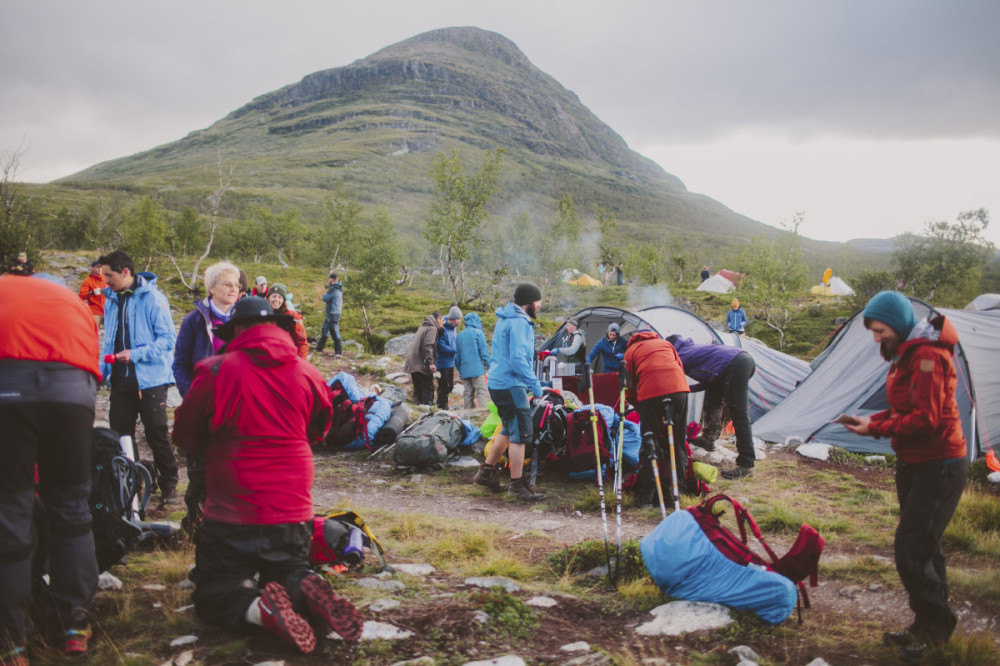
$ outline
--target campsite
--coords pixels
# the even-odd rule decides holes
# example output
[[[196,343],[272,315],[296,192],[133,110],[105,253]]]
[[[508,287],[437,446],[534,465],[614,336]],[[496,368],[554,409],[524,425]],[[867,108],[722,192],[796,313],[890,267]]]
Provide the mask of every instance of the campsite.
[[[789,548],[802,522],[815,526],[827,541],[819,566],[819,586],[807,589],[811,606],[773,626],[748,611],[730,611],[728,624],[717,626],[689,611],[674,635],[647,635],[653,611],[672,601],[653,585],[638,555],[638,541],[660,524],[659,508],[639,508],[626,493],[621,509],[622,561],[617,588],[609,590],[597,490],[593,484],[542,472],[537,483],[549,493],[547,499],[529,507],[470,484],[476,466],[444,465],[444,469],[397,470],[390,456],[317,447],[314,501],[318,515],[347,508],[364,517],[397,573],[382,573],[370,553],[363,569],[333,578],[337,591],[358,605],[376,637],[356,644],[324,639],[315,654],[293,656],[267,635],[238,636],[204,624],[192,612],[187,574],[193,561],[193,545],[182,536],[129,554],[128,564],[110,569],[123,587],[102,591],[95,607],[96,642],[85,663],[317,664],[324,663],[393,664],[424,657],[432,660],[418,663],[461,664],[507,656],[531,664],[735,664],[740,660],[733,648],[750,648],[759,664],[891,664],[895,653],[881,644],[881,632],[898,626],[910,611],[892,561],[892,532],[898,514],[890,461],[836,447],[825,461],[802,456],[795,440],[764,446],[753,478],[712,483],[712,491],[729,494],[751,510],[770,545],[780,554]],[[764,414],[795,393],[808,364],[749,337],[734,339],[689,310],[722,312],[729,299],[699,301],[694,287],[672,305],[629,304],[628,288],[595,295],[588,287],[551,285],[553,310],[543,313],[541,348],[560,332],[562,317],[577,314],[585,331],[602,330],[609,320],[671,328],[692,338],[742,345],[759,359],[761,382],[753,392],[754,409]],[[953,606],[960,617],[955,640],[928,663],[997,664],[998,652],[997,488],[978,473],[946,535]],[[313,360],[327,378],[347,372],[363,387],[392,385],[403,363],[400,357],[366,351],[346,334],[344,358],[315,355]],[[424,311],[439,306],[427,281],[403,296],[406,306],[390,301],[372,317],[402,332]],[[823,308],[803,320],[833,329],[847,305],[804,303],[802,308]],[[312,283],[307,271],[293,270],[281,276],[300,294],[308,294]],[[725,437],[715,453],[695,452],[696,458],[718,464],[736,455]],[[179,522],[185,512],[151,505],[147,520]],[[461,453],[464,464],[481,459],[482,441]],[[479,422],[487,412],[462,413],[460,396],[452,395],[452,409]],[[609,502],[612,553],[617,550],[613,497]],[[388,324],[407,309],[411,323]],[[298,299],[308,316],[314,306],[304,295]],[[107,391],[99,393],[99,411],[107,408]],[[615,301],[613,305],[586,306],[595,299]],[[682,496],[682,506],[697,505],[698,498]]]

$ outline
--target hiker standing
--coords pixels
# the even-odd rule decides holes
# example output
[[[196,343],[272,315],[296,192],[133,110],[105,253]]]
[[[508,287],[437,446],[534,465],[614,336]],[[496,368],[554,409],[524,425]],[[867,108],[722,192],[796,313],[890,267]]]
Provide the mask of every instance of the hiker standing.
[[[262,275],[255,277],[254,286],[250,295],[254,296],[258,296],[263,298],[267,298],[269,288],[267,278]]]
[[[622,286],[624,284],[623,267],[622,262],[619,262],[616,267],[615,271],[616,275],[616,281],[618,286]]]
[[[587,362],[593,364],[595,359],[600,355],[602,372],[617,372],[624,357],[625,345],[620,336],[620,326],[613,321],[608,327],[605,335],[594,346],[586,358]]]
[[[109,426],[119,434],[131,436],[135,447],[135,429],[137,418],[141,418],[147,442],[153,454],[157,481],[164,504],[172,504],[178,502],[175,490],[178,480],[178,468],[169,437],[166,404],[167,388],[175,382],[171,367],[176,339],[176,335],[167,299],[155,286],[156,278],[135,274],[133,260],[123,251],[115,251],[99,258],[103,274],[110,290],[105,303],[105,333],[103,341],[101,372],[111,386]],[[114,355],[113,363],[104,362],[104,358]]]
[[[203,277],[209,296],[194,302],[194,309],[183,318],[176,343],[172,368],[178,391],[182,397],[186,396],[194,376],[195,364],[203,359],[219,353],[225,342],[214,333],[217,329],[229,321],[232,309],[239,298],[240,286],[239,268],[229,262],[224,261],[208,266]],[[188,513],[183,522],[185,528],[194,529],[201,523],[206,494],[203,456],[196,452],[187,454],[188,485],[184,497]]]
[[[276,314],[282,315],[286,314],[292,317],[293,325],[291,335],[299,356],[305,360],[308,356],[309,350],[305,327],[302,315],[291,308],[288,299],[288,293],[286,285],[279,283],[274,283],[267,289],[267,299]]]
[[[584,335],[579,329],[579,321],[574,317],[569,317],[565,323],[565,332],[561,345],[551,350],[551,355],[559,355],[565,358],[567,363],[581,364],[585,362],[587,355],[587,349]]]
[[[502,490],[497,463],[502,455],[507,452],[510,470],[510,479],[507,494],[525,501],[537,501],[544,499],[544,495],[535,491],[522,476],[525,456],[525,444],[532,439],[532,423],[528,392],[537,397],[543,396],[541,385],[533,370],[535,350],[534,320],[540,308],[542,296],[540,289],[532,283],[519,283],[516,288],[512,300],[496,311],[497,320],[492,339],[492,355],[488,373],[488,391],[502,422],[501,433],[496,436],[486,460],[475,475],[474,482],[489,488],[494,492]]]
[[[873,297],[863,310],[864,324],[872,333],[884,359],[890,363],[885,391],[889,409],[859,418],[845,426],[856,434],[891,438],[891,446],[897,457],[896,488],[901,511],[894,544],[896,566],[916,619],[906,630],[885,633],[884,641],[903,647],[900,657],[912,661],[920,660],[931,646],[947,643],[958,621],[948,605],[945,557],[941,540],[959,502],[968,476],[969,462],[956,399],[957,374],[952,359],[959,335],[947,317],[935,314],[931,319],[918,322],[909,299],[898,292],[884,291]]]
[[[641,430],[644,438],[647,432],[655,437],[656,452],[647,451],[645,443],[640,451],[638,497],[640,504],[649,504],[655,500],[656,491],[650,457],[653,452],[659,461],[668,460],[664,419],[664,398],[670,399],[675,447],[675,459],[671,463],[676,471],[679,492],[686,492],[686,474],[688,458],[683,442],[686,435],[687,398],[689,390],[680,359],[672,346],[650,329],[635,332],[629,340],[624,359],[626,370],[630,379],[627,394],[628,401],[636,407],[639,413]]]
[[[689,338],[671,334],[667,339],[673,346],[682,362],[684,374],[699,382],[689,387],[692,392],[705,391],[704,416],[704,432],[694,443],[711,452],[721,432],[724,405],[728,408],[735,432],[738,455],[735,468],[721,472],[726,479],[742,478],[751,474],[755,461],[755,452],[749,414],[749,380],[755,373],[756,368],[754,360],[748,352],[722,344],[696,344]]]
[[[203,523],[196,535],[195,567],[189,576],[196,586],[193,598],[197,614],[206,621],[241,633],[250,625],[261,626],[306,654],[317,644],[313,629],[302,615],[325,623],[347,640],[358,640],[362,623],[353,605],[337,596],[323,577],[311,570],[308,555],[312,538],[314,469],[311,446],[323,440],[332,420],[330,393],[319,370],[299,357],[290,336],[278,326],[291,328],[292,316],[275,314],[266,300],[251,296],[236,303],[229,321],[217,329],[216,336],[228,342],[225,353],[200,361],[186,398],[176,412],[174,439],[184,451],[204,453],[208,490]],[[240,409],[255,404],[267,405],[267,409]],[[258,575],[257,585],[248,584]]]
[[[442,314],[435,310],[419,326],[404,363],[404,372],[410,373],[413,383],[414,395],[413,399],[416,404],[423,405],[430,405],[434,403],[434,387],[433,376],[436,370],[436,345],[443,323]]]
[[[454,386],[454,372],[456,361],[456,347],[457,327],[462,318],[462,313],[457,305],[452,305],[442,325],[441,331],[436,344],[435,361],[439,374],[437,394],[437,408],[447,411],[449,396]]]
[[[339,280],[338,273],[330,273],[328,279],[328,287],[322,298],[325,304],[325,318],[320,338],[316,347],[317,352],[322,353],[328,337],[332,337],[334,346],[334,354],[339,359],[342,354],[342,343],[339,330],[339,323],[341,319],[343,304],[343,285]]]
[[[485,408],[489,399],[486,382],[485,369],[489,367],[491,360],[489,349],[483,330],[480,316],[473,311],[464,315],[465,328],[456,336],[456,367],[464,386],[464,409],[471,409],[477,406]]]
[[[710,271],[707,265],[703,265],[703,267],[700,273],[701,282],[704,283],[711,275]]]
[[[91,264],[91,268],[90,272],[81,285],[79,292],[79,298],[85,302],[99,328],[103,321],[105,297],[104,289],[106,286],[99,262],[95,260]]]
[[[731,304],[731,309],[727,313],[726,318],[726,322],[729,332],[744,335],[745,329],[745,325],[749,322],[746,313],[741,309],[739,300],[734,298]]]
[[[36,545],[34,509],[41,503],[49,526],[48,547],[51,562],[49,588],[63,639],[62,648],[67,655],[86,652],[91,634],[86,617],[97,587],[98,573],[88,500],[91,483],[91,450],[97,386],[100,381],[97,328],[89,310],[68,288],[39,277],[27,279],[5,276],[0,278],[0,386],[0,453],[4,460],[0,476],[0,663],[28,663],[24,648],[32,627],[28,612],[32,604],[33,555]],[[36,463],[38,480],[36,499],[35,475]]]

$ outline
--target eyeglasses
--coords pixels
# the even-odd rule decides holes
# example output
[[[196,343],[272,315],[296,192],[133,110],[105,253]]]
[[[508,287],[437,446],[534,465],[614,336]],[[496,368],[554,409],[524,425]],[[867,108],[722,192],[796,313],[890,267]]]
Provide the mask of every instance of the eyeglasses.
[[[231,289],[240,290],[240,284],[231,282],[221,282],[216,285],[226,289]]]

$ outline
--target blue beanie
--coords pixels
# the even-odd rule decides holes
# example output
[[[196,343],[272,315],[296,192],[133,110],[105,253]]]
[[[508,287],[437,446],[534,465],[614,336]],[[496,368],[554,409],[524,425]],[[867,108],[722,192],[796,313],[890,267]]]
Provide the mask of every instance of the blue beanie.
[[[880,321],[888,325],[898,333],[901,341],[905,341],[917,322],[912,305],[907,297],[897,291],[882,291],[874,296],[865,307],[863,313],[864,317]]]

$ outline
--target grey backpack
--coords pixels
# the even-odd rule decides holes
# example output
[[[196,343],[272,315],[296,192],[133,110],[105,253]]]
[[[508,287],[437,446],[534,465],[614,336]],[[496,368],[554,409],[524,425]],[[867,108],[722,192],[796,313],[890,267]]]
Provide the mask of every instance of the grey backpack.
[[[442,411],[424,416],[398,436],[393,451],[393,457],[398,467],[423,467],[439,465],[454,455],[465,436],[465,428],[461,420],[452,414]]]

